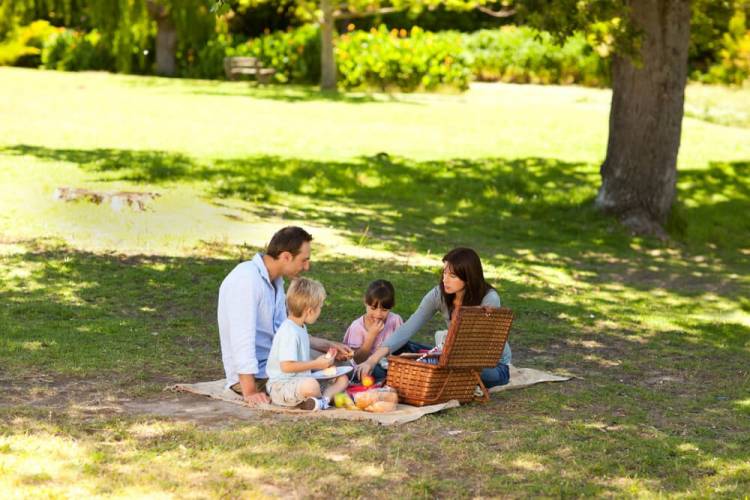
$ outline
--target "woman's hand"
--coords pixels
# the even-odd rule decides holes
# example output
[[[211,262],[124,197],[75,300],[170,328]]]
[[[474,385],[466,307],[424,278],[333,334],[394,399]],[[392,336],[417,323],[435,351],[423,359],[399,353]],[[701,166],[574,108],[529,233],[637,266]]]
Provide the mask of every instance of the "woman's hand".
[[[375,363],[368,359],[361,364],[357,365],[356,370],[357,378],[361,381],[365,375],[370,375],[374,367]]]

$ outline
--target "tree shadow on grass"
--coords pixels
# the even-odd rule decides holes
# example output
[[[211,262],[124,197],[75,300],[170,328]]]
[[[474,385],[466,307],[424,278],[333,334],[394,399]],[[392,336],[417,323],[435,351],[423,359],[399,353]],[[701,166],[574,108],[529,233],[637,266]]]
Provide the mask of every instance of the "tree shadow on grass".
[[[182,182],[201,184],[216,205],[222,197],[247,200],[248,217],[288,217],[343,229],[353,243],[379,247],[395,252],[441,253],[456,245],[474,246],[486,261],[499,268],[532,261],[537,268],[573,270],[576,279],[597,287],[617,283],[639,290],[667,289],[691,298],[710,292],[737,300],[747,288],[748,262],[736,254],[750,247],[750,231],[746,231],[750,209],[748,162],[713,164],[706,170],[680,173],[680,210],[686,222],[686,243],[664,247],[656,242],[636,240],[639,248],[632,249],[632,239],[610,219],[596,212],[592,202],[599,180],[594,166],[544,158],[448,160],[419,162],[382,153],[339,163],[273,156],[204,160],[177,153],[110,149],[75,150],[19,145],[0,150],[4,154],[29,155],[54,161],[70,162],[98,175],[99,181],[122,181],[154,185]],[[526,266],[521,269],[531,279],[544,279],[542,269],[535,273]]]

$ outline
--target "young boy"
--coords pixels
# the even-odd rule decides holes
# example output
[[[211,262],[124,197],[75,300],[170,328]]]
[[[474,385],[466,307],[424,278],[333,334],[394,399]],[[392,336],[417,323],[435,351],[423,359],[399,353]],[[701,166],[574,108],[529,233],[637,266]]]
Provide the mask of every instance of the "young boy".
[[[267,364],[267,373],[269,377],[267,387],[272,403],[283,406],[296,407],[307,410],[321,410],[327,408],[333,395],[344,390],[348,384],[348,377],[344,375],[331,380],[322,381],[323,388],[315,378],[311,378],[311,370],[321,370],[332,366],[335,360],[335,352],[322,355],[314,360],[310,360],[310,339],[305,325],[314,323],[319,317],[326,294],[324,288],[319,282],[304,278],[298,278],[292,282],[286,293],[288,317],[281,325],[274,336]]]

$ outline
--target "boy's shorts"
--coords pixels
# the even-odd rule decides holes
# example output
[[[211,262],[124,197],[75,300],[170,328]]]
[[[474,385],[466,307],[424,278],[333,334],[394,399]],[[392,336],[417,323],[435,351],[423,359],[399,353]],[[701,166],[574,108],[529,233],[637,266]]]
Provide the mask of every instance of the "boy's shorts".
[[[305,398],[300,396],[300,388],[303,382],[311,377],[297,377],[292,379],[275,381],[267,383],[266,388],[273,404],[292,407],[296,406],[303,402]],[[318,380],[320,387],[321,393],[336,379],[329,380]]]

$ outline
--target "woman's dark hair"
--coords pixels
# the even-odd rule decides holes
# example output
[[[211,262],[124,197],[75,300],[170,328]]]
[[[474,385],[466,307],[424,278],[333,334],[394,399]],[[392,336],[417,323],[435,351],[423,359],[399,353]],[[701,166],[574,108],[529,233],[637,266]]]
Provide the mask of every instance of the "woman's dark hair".
[[[392,284],[386,280],[376,280],[369,284],[365,294],[365,303],[374,308],[381,307],[385,309],[392,309],[395,304],[395,290]]]
[[[475,306],[480,305],[484,297],[493,287],[485,281],[481,261],[478,255],[473,249],[464,247],[458,247],[450,251],[443,257],[442,261],[447,264],[452,272],[460,279],[465,282],[465,290],[462,302],[463,306]],[[455,298],[455,294],[446,294],[441,274],[440,285],[439,283],[442,298],[448,307],[449,311],[453,311],[453,302]]]
[[[290,252],[293,257],[296,257],[300,252],[303,243],[312,241],[312,237],[308,232],[301,228],[296,226],[287,226],[274,234],[266,249],[266,254],[276,260],[282,252]]]

